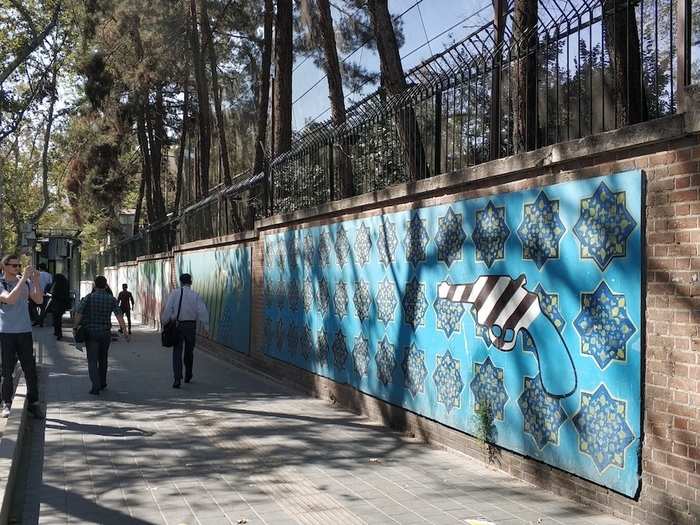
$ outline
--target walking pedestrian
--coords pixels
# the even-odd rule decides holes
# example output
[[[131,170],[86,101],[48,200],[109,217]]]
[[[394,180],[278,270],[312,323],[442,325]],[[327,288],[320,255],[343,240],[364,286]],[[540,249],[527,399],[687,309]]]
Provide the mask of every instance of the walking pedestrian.
[[[174,379],[173,388],[180,388],[182,376],[183,356],[183,345],[184,347],[185,383],[191,382],[193,375],[193,356],[198,322],[202,327],[202,333],[208,338],[209,320],[209,315],[205,304],[197,292],[191,290],[192,276],[184,272],[180,277],[181,287],[174,290],[169,295],[161,315],[161,323],[164,324],[173,319],[177,323],[178,341],[173,348],[172,358]]]
[[[62,340],[62,318],[66,311],[71,309],[71,302],[69,284],[68,280],[62,273],[56,274],[50,291],[51,297],[47,309],[52,315],[53,320],[54,334],[57,340]]]
[[[43,263],[38,264],[40,287],[42,291],[43,295],[42,301],[38,305],[37,311],[38,313],[36,320],[34,324],[43,327],[44,320],[46,313],[46,309],[49,297],[48,294],[53,282],[53,275],[47,271],[47,266]]]
[[[111,315],[115,314],[122,331],[126,331],[123,317],[117,301],[113,296],[106,291],[107,283],[105,276],[97,276],[94,281],[94,291],[82,299],[77,309],[75,317],[75,331],[80,325],[86,329],[85,344],[88,362],[88,371],[92,386],[89,393],[93,395],[99,395],[100,391],[107,387],[108,352],[111,341]],[[128,342],[129,336],[125,335]]]
[[[131,317],[130,313],[135,303],[134,302],[133,295],[128,290],[128,286],[125,282],[122,286],[122,290],[119,294],[118,297],[119,306],[127,320],[128,329],[128,333],[131,334]]]
[[[27,384],[28,411],[36,418],[41,419],[44,415],[39,403],[37,370],[34,354],[31,322],[28,303],[30,298],[39,303],[43,298],[43,291],[40,287],[39,273],[29,265],[22,274],[18,255],[11,254],[3,257],[1,261],[3,275],[0,281],[0,352],[2,361],[0,385],[1,416],[5,418],[9,417],[13,391],[13,373],[18,359]]]

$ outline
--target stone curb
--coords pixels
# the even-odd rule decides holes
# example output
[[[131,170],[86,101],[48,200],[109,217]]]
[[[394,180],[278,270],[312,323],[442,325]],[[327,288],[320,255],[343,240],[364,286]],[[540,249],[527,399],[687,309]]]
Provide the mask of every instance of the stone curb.
[[[0,525],[6,525],[9,521],[15,480],[18,472],[23,441],[27,432],[28,412],[27,407],[26,386],[23,374],[20,370],[16,375],[16,388],[13,406],[0,442]]]

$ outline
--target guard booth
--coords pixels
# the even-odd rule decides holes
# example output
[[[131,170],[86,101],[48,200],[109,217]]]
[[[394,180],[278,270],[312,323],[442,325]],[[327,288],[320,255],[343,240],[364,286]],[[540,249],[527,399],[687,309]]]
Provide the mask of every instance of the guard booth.
[[[46,264],[48,271],[52,274],[63,273],[69,280],[71,297],[74,302],[80,298],[80,276],[81,269],[80,248],[81,242],[78,238],[79,230],[53,230],[37,231],[36,234],[34,260],[37,266],[42,263]]]

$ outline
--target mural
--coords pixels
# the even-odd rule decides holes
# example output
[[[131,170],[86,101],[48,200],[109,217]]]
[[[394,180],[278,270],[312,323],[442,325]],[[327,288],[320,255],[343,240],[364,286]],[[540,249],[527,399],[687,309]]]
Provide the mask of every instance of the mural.
[[[154,326],[158,326],[160,321],[160,313],[170,290],[170,281],[171,267],[169,259],[151,259],[138,262],[138,287],[131,285],[130,287],[136,303],[136,310],[139,315],[140,322]]]
[[[193,277],[192,288],[200,294],[207,305],[210,315],[210,336],[216,342],[242,353],[249,353],[251,314],[251,264],[250,247],[238,245],[219,249],[176,254],[175,261],[178,275],[182,273],[190,273]],[[297,333],[290,333],[294,329],[290,326],[289,340],[298,339]],[[298,305],[298,291],[295,300]]]
[[[264,239],[265,351],[268,355],[337,381],[468,433],[479,435],[477,415],[486,409],[494,427],[491,439],[500,446],[535,458],[628,495],[634,495],[639,485],[641,321],[641,172],[636,171],[535,189],[268,235]]]

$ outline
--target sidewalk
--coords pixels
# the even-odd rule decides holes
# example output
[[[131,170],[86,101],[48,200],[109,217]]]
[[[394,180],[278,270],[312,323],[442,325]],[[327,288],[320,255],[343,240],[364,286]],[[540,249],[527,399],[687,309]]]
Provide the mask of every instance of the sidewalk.
[[[110,350],[109,388],[99,398],[89,395],[86,358],[69,343],[54,343],[50,330],[36,331],[47,406],[44,441],[35,439],[23,516],[25,523],[56,523],[271,524],[463,524],[480,518],[498,524],[625,524],[516,480],[462,456],[433,449],[372,424],[360,417],[236,369],[201,352],[195,352],[194,382],[172,390],[170,351],[161,348],[156,332],[137,329],[131,344],[115,342]]]

